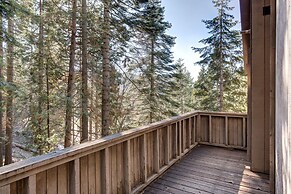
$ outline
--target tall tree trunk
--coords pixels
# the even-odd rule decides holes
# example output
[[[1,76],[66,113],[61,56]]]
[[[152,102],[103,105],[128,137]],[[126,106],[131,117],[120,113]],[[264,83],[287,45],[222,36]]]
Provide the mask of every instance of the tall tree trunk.
[[[109,100],[110,96],[110,70],[109,49],[109,41],[110,21],[109,8],[110,4],[110,0],[104,0],[104,27],[102,36],[103,40],[102,50],[103,62],[103,68],[102,77],[103,81],[102,90],[102,136],[104,136],[109,135],[110,131],[110,102]]]
[[[82,96],[82,108],[81,131],[82,129],[81,138],[81,143],[84,142],[88,141],[88,73],[87,54],[87,4],[86,0],[82,0]]]
[[[72,126],[73,106],[73,100],[72,98],[73,94],[74,74],[75,59],[76,41],[76,19],[77,5],[76,0],[72,0],[72,17],[71,36],[70,54],[69,69],[68,81],[67,90],[66,109],[65,128],[65,140],[64,147],[70,147],[72,144]]]
[[[49,100],[50,95],[50,91],[49,74],[49,67],[47,62],[46,64],[46,118],[47,116],[46,120],[47,136],[49,140],[50,136],[50,98]],[[50,145],[48,140],[47,145],[48,143],[48,148],[50,148]]]
[[[219,47],[219,68],[220,73],[219,80],[219,111],[223,111],[224,109],[224,98],[223,100],[224,92],[224,78],[223,74],[224,66],[222,57],[222,49],[223,33],[223,29],[222,22],[223,24],[222,17],[222,10],[223,8],[221,3],[220,13],[219,11],[220,16],[219,20],[220,24],[219,23],[220,29],[220,35],[219,40],[220,38]]]
[[[12,163],[12,151],[13,131],[13,90],[10,86],[7,91],[6,115],[6,135],[7,141],[5,145],[5,165]],[[13,57],[13,53],[14,49],[13,46],[13,42],[9,41],[7,44],[8,48],[7,55],[7,83],[11,86],[13,83]],[[8,34],[13,37],[13,22],[11,18],[9,18],[8,21]]]
[[[155,82],[154,77],[155,70],[154,69],[155,64],[154,63],[154,43],[155,41],[154,34],[151,39],[151,55],[150,72],[149,74],[150,78],[150,119],[149,117],[150,123],[153,123],[154,119],[153,120],[154,114],[155,101],[154,94],[155,93],[154,82]]]
[[[221,62],[220,67],[220,71],[219,86],[219,111],[223,111],[224,109],[224,103],[223,99],[224,93],[224,87],[223,80],[224,82],[223,75],[223,65]]]
[[[42,0],[39,0],[39,18],[40,16],[39,28],[38,53],[39,51],[38,62],[39,62],[38,67],[38,104],[37,109],[38,117],[37,126],[38,130],[37,134],[34,135],[37,136],[40,134],[43,134],[43,106],[44,102],[43,95],[43,76],[44,60],[44,56],[43,52],[44,44],[43,40],[44,40],[43,20],[43,4]],[[42,140],[37,140],[38,144],[38,150],[39,154],[42,154],[43,152],[43,148],[42,144],[45,142],[39,142]]]
[[[4,105],[3,101],[2,90],[0,90],[0,167],[3,166],[3,141],[4,137],[3,130],[3,109]],[[1,31],[0,38],[0,80],[2,83],[3,79],[3,71],[2,73],[3,67],[3,33],[3,28],[2,13],[0,16],[0,33]]]

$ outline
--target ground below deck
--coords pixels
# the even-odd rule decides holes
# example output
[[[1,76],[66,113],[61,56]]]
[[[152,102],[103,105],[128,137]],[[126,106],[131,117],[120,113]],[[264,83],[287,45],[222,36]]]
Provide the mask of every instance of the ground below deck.
[[[172,193],[176,194],[195,193],[253,193],[264,194],[269,193],[269,177],[264,174],[254,173],[249,170],[249,163],[246,158],[247,156],[245,151],[232,150],[209,146],[199,146],[195,148],[186,156],[180,161],[175,164],[163,175],[148,186],[143,193],[148,194],[152,193],[159,194],[167,194]]]

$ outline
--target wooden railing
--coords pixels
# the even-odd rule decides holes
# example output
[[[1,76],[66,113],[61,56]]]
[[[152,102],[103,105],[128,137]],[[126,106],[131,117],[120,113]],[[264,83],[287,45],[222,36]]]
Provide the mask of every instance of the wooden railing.
[[[86,143],[76,146],[29,159],[0,168],[0,194],[59,194],[100,193],[104,194],[119,193],[137,193],[160,175],[190,150],[199,143],[245,149],[246,147],[246,114],[241,114],[206,112],[197,112],[197,111],[175,117],[142,127],[105,137],[95,141]]]

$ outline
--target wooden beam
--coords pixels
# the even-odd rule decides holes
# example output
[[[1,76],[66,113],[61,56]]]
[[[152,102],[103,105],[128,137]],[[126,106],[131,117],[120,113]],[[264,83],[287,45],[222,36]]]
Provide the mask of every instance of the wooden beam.
[[[28,194],[37,194],[36,189],[36,175],[32,175],[28,177]]]
[[[165,164],[168,165],[170,160],[170,149],[171,151],[170,146],[171,148],[170,139],[170,135],[171,131],[170,129],[171,125],[168,125],[167,128],[166,138],[165,145],[166,150],[165,157]]]
[[[229,143],[228,136],[229,138],[228,131],[228,117],[227,116],[223,117],[225,118],[225,145],[228,146],[229,144]]]
[[[157,173],[159,173],[160,167],[160,154],[159,145],[160,141],[159,143],[160,137],[160,129],[156,129],[156,131],[154,131],[154,146],[153,144],[154,148],[154,171]]]
[[[209,143],[212,143],[212,118],[210,114],[209,117]]]
[[[145,183],[147,180],[147,147],[146,134],[145,134],[141,136],[141,157],[142,155],[141,163],[141,167],[142,181]]]
[[[110,165],[110,148],[105,148],[102,152],[102,169],[101,173],[102,181],[102,193],[107,194],[111,194],[111,182]]]
[[[196,127],[197,131],[197,142],[201,142],[201,116],[202,115],[198,114],[197,123],[197,129]]]
[[[243,147],[246,147],[246,134],[247,136],[246,131],[246,119],[244,118],[242,118],[243,122],[243,135],[242,133],[243,137]]]
[[[131,193],[131,165],[130,152],[131,148],[130,144],[130,140],[126,140],[128,141],[124,142],[124,169],[125,179],[124,183],[125,183],[124,187],[125,189],[125,193]]]

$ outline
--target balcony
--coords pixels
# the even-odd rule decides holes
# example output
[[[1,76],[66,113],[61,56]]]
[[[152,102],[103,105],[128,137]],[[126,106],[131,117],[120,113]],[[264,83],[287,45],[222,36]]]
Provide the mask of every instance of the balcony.
[[[236,193],[269,193],[269,183],[267,175],[253,173],[249,169],[249,163],[247,159],[247,116],[243,114],[207,112],[193,112],[168,119],[142,127],[105,137],[98,140],[40,156],[2,167],[0,171],[0,193],[6,194],[59,194],[100,193],[104,194],[119,193]]]

